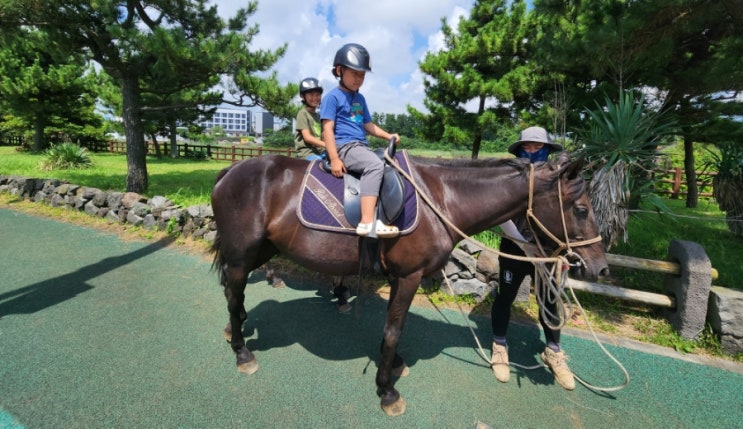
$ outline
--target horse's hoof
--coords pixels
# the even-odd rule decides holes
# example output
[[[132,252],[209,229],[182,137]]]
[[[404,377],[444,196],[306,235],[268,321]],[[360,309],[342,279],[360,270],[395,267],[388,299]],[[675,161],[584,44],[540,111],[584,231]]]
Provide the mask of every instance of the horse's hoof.
[[[228,325],[222,332],[223,336],[227,342],[231,342],[232,338],[231,327],[230,329]]]
[[[399,367],[394,368],[393,367],[391,372],[393,376],[398,377],[406,377],[409,375],[410,371],[408,366],[403,362]]]
[[[343,303],[345,304],[338,304],[337,307],[338,312],[341,313],[345,314],[350,312],[352,310],[352,306],[348,303]]]
[[[406,409],[406,403],[400,396],[396,401],[391,404],[387,405],[383,404],[383,402],[381,406],[384,412],[389,416],[393,417],[402,415]]]
[[[252,375],[253,374],[259,369],[259,365],[257,359],[254,359],[247,362],[238,365],[238,371],[244,373],[248,375]]]

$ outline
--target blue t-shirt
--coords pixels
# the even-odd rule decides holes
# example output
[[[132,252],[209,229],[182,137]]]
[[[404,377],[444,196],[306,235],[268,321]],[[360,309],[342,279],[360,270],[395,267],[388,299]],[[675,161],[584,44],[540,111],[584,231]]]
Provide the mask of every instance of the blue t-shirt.
[[[325,95],[322,101],[320,114],[321,120],[329,119],[335,122],[334,127],[336,144],[340,145],[351,142],[356,141],[367,143],[364,124],[371,122],[371,117],[364,96],[359,93],[352,93],[343,91],[339,87],[335,87]]]

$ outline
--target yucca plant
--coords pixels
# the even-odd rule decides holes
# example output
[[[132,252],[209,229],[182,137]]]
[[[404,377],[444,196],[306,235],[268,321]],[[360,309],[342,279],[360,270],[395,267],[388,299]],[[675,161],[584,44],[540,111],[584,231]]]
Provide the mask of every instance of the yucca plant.
[[[719,153],[710,150],[712,161],[704,166],[713,168],[717,173],[713,180],[713,196],[717,202],[720,210],[726,212],[726,218],[729,230],[737,236],[743,236],[743,147],[732,142],[726,142],[717,145]]]
[[[578,155],[584,156],[588,162],[588,170],[593,173],[587,189],[606,250],[610,249],[618,240],[627,241],[627,225],[630,209],[638,207],[640,198],[652,196],[652,171],[660,154],[659,148],[670,142],[665,137],[673,132],[672,122],[667,120],[664,113],[650,110],[645,105],[645,98],[641,95],[636,101],[631,93],[627,92],[622,95],[617,103],[606,97],[604,106],[596,104],[596,109],[584,111],[589,119],[589,127],[578,132]],[[658,198],[650,198],[659,209],[663,209],[663,205]]]
[[[87,149],[76,144],[70,143],[63,143],[50,146],[45,152],[45,157],[41,162],[39,167],[43,170],[68,169],[79,169],[92,167],[93,163],[89,153]]]

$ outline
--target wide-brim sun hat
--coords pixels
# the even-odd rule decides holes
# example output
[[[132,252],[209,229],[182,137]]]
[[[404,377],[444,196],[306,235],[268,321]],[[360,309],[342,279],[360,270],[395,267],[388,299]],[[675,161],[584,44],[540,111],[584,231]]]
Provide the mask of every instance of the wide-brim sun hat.
[[[523,130],[520,134],[519,139],[508,147],[508,152],[515,155],[518,155],[518,149],[521,144],[525,142],[533,142],[542,143],[551,147],[552,151],[563,151],[563,146],[553,141],[550,137],[548,133],[544,128],[535,126]]]

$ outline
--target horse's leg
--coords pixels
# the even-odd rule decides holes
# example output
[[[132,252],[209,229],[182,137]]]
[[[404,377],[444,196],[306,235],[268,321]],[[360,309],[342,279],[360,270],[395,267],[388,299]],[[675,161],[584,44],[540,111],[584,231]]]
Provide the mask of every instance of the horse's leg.
[[[227,330],[231,331],[228,339],[234,352],[237,356],[236,364],[239,371],[250,375],[256,372],[259,366],[255,357],[251,351],[246,346],[242,331],[242,326],[247,317],[244,305],[244,292],[247,282],[248,272],[244,264],[223,267],[225,282],[225,294],[229,315],[229,322],[225,330],[225,336],[227,339]]]
[[[382,345],[380,363],[376,378],[376,382],[381,400],[381,406],[387,415],[394,416],[404,414],[406,406],[405,402],[393,386],[393,368],[397,360],[402,361],[396,353],[396,349],[399,342],[409,308],[419,285],[421,276],[417,274],[409,277],[392,279],[390,295]]]
[[[348,301],[350,298],[350,293],[348,288],[343,285],[343,276],[334,276],[332,281],[333,289],[333,296],[337,298],[337,308],[340,313],[349,313],[352,307]]]

